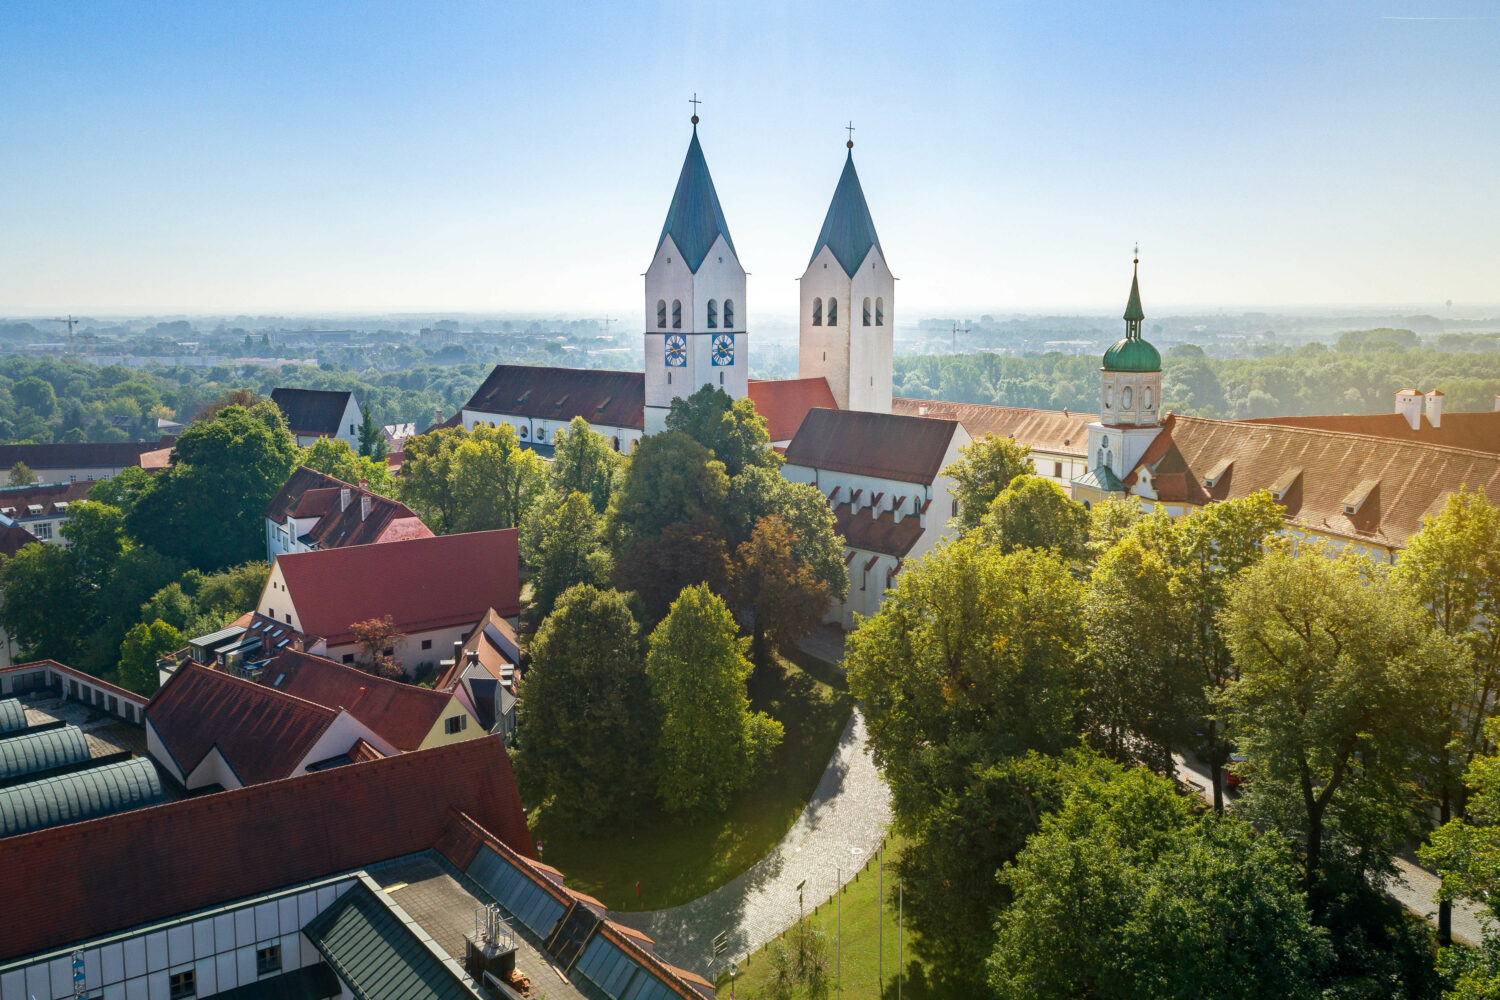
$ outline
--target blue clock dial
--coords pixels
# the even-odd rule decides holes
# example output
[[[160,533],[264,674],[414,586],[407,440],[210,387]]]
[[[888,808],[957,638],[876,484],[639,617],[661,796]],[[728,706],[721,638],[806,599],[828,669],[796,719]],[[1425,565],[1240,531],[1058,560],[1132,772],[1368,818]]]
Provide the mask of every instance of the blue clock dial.
[[[734,334],[722,333],[715,336],[712,341],[712,365],[717,366],[729,366],[734,364]]]
[[[670,334],[665,337],[665,364],[670,367],[686,367],[686,340],[683,334]]]

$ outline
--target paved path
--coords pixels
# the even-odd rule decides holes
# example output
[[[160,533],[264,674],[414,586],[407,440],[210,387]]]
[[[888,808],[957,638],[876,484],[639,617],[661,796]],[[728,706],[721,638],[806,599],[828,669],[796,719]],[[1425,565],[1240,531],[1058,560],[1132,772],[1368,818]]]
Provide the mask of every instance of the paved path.
[[[1400,878],[1385,887],[1385,891],[1410,911],[1436,925],[1438,877],[1407,858],[1397,857],[1396,862]],[[1476,946],[1482,941],[1482,928],[1478,910],[1470,904],[1460,901],[1452,906],[1452,933],[1455,941]],[[1198,789],[1206,801],[1212,804],[1212,788],[1206,769],[1198,760],[1174,754],[1179,777]],[[1226,797],[1226,810],[1233,801]]]
[[[832,896],[841,879],[846,880],[875,853],[891,820],[890,793],[867,752],[865,722],[857,709],[847,724],[833,756],[806,809],[772,851],[749,870],[723,886],[687,904],[664,910],[610,914],[611,919],[643,931],[656,941],[655,952],[668,962],[713,978],[732,960],[742,959],[798,919],[798,884],[805,881],[802,897],[807,911]],[[712,938],[727,931],[728,948],[716,963],[712,953]]]

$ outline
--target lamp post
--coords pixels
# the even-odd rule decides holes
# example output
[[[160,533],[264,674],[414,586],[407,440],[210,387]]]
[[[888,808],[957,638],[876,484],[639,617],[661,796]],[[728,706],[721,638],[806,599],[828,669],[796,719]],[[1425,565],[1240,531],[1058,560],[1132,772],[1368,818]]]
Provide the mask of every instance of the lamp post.
[[[806,882],[804,878],[796,887],[799,899],[799,919],[797,931],[799,947],[799,971],[805,967],[805,930],[802,924],[804,919],[803,910],[803,890]]]

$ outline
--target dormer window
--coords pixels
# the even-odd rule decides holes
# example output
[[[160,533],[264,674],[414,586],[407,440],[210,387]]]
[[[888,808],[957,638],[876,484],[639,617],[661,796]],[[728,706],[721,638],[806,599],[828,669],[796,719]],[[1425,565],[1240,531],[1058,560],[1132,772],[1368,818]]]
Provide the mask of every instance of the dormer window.
[[[816,298],[813,300],[812,323],[813,326],[822,326],[822,298]]]
[[[662,329],[666,328],[667,322],[667,309],[665,300],[659,300],[657,304],[657,328]]]

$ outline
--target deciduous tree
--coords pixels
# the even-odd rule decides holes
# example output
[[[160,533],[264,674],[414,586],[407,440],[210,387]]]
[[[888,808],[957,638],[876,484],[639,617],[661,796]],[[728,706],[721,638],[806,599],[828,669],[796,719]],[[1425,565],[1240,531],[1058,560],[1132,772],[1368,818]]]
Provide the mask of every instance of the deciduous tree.
[[[960,460],[942,470],[942,474],[954,480],[954,495],[958,503],[958,525],[961,533],[976,529],[993,501],[1017,476],[1030,474],[1034,471],[1030,448],[1010,438],[988,434],[962,447]]]
[[[559,496],[577,492],[587,497],[596,512],[604,513],[623,472],[625,458],[603,435],[593,430],[583,417],[575,417],[567,427],[557,432],[554,447],[554,455],[550,468],[551,484]]]
[[[33,484],[37,482],[37,476],[23,461],[17,461],[9,471],[7,483],[10,486],[24,486]]]
[[[161,620],[156,620],[149,624],[143,622],[130,629],[121,644],[119,653],[120,663],[118,676],[121,686],[147,696],[154,694],[160,684],[156,661],[163,656],[184,647],[186,640],[174,627]]]
[[[514,428],[508,425],[476,427],[453,453],[449,482],[454,504],[452,531],[463,532],[519,527],[530,507],[541,494],[546,484],[545,463],[534,451],[522,447]]]
[[[398,630],[391,615],[381,617],[353,623],[349,627],[359,651],[355,664],[362,670],[379,677],[398,678],[403,675],[403,668],[396,662],[392,651],[395,643],[406,636]]]
[[[1023,548],[1050,548],[1066,561],[1078,561],[1087,557],[1090,521],[1088,510],[1065,495],[1060,487],[1048,479],[1032,475],[1015,477],[993,500],[978,527],[979,538],[1007,553]]]
[[[750,539],[738,548],[732,570],[731,591],[737,606],[744,608],[751,621],[751,654],[757,668],[768,669],[773,651],[810,633],[822,619],[828,608],[828,588],[811,567],[796,557],[792,533],[785,521],[775,515],[767,515],[758,522]]]
[[[532,623],[539,624],[551,614],[559,596],[577,584],[603,585],[611,574],[612,566],[602,547],[602,520],[583,493],[572,492],[559,502],[554,494],[545,495],[531,510],[523,526],[520,538],[522,555],[530,571],[532,590],[527,616]]]
[[[731,478],[750,466],[778,469],[782,459],[769,445],[769,437],[764,418],[760,416],[748,396],[734,401],[723,389],[705,384],[688,397],[674,397],[666,421],[667,430],[683,432],[710,451]]]
[[[387,465],[383,459],[377,462],[369,457],[356,453],[348,443],[340,439],[322,437],[301,452],[300,464],[352,485],[357,485],[363,480],[368,482],[372,491],[385,496],[393,490],[393,478]]]

